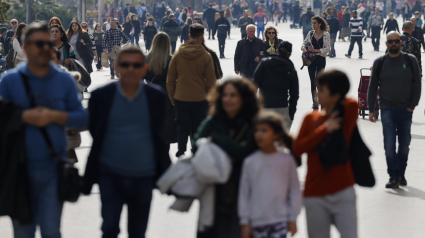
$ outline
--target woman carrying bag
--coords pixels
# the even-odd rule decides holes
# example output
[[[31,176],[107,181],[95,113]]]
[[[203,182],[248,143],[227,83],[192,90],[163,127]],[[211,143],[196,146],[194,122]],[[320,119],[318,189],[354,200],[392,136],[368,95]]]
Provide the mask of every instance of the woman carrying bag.
[[[76,59],[83,64],[88,73],[93,72],[92,66],[92,62],[94,58],[94,55],[92,51],[93,44],[87,32],[82,29],[80,24],[76,22],[72,22],[68,30],[67,34],[70,41],[71,46],[74,48]]]
[[[95,45],[97,53],[98,61],[96,65],[97,69],[97,71],[100,71],[102,68],[102,58],[103,48],[102,44],[103,44],[104,33],[102,29],[102,26],[98,23],[97,23],[94,30],[93,35],[95,39]]]
[[[71,63],[71,59],[75,59],[75,52],[73,48],[69,42],[67,35],[63,29],[60,25],[53,25],[49,27],[50,30],[50,34],[54,44],[55,48],[57,48],[60,54],[59,60],[59,64],[63,66],[69,66]]]
[[[13,62],[15,67],[21,62],[26,60],[28,58],[27,57],[24,50],[23,49],[23,42],[21,41],[22,37],[20,36],[24,35],[27,28],[27,25],[24,23],[20,23],[12,39],[12,44],[14,52]]]

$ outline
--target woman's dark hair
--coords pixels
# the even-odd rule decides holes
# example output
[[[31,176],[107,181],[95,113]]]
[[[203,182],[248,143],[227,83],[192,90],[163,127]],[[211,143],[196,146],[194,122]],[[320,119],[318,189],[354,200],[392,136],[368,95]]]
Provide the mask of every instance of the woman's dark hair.
[[[186,20],[186,23],[189,24],[193,24],[193,22],[192,18],[188,17]]]
[[[226,120],[228,118],[224,109],[222,105],[222,98],[224,93],[224,89],[229,85],[234,86],[240,95],[242,99],[242,106],[237,116],[244,118],[249,121],[252,121],[257,115],[262,107],[262,99],[261,97],[257,99],[257,87],[250,81],[246,79],[230,79],[225,81],[220,85],[213,89],[208,96],[208,101],[212,104],[210,108],[209,115],[218,118]]]
[[[54,54],[55,54],[56,57],[59,61],[61,58],[61,52],[57,49],[59,48],[53,47],[53,49],[52,49]]]
[[[80,24],[80,23],[73,21],[75,22],[71,22],[67,31],[67,35],[70,40],[72,36],[73,36],[74,32],[72,28],[72,24],[73,26],[74,24],[78,26],[78,32],[79,34],[83,34],[84,32]]]
[[[22,29],[26,27],[27,25],[24,23],[20,23],[18,26],[17,30],[16,30],[12,39],[11,41],[12,43],[14,39],[17,39],[20,45],[22,46]]]
[[[323,31],[329,31],[329,27],[327,23],[322,17],[318,16],[315,16],[311,18],[311,21],[315,20],[319,23],[317,24],[320,24],[320,29]]]
[[[57,17],[52,17],[49,21],[48,25],[50,26],[48,27],[52,26],[52,22],[54,21],[58,21],[59,24],[62,28],[62,24],[59,18]]]
[[[66,33],[63,28],[59,25],[53,25],[49,27],[50,32],[52,30],[50,29],[57,28],[58,28],[60,32],[61,36],[61,41],[65,43],[69,43],[69,39]]]
[[[350,83],[348,78],[346,74],[341,71],[337,70],[326,70],[328,71],[324,71],[320,72],[316,78],[316,84],[322,86],[326,86],[328,87],[331,94],[331,95],[340,94],[342,100],[345,97],[349,91],[350,87]]]

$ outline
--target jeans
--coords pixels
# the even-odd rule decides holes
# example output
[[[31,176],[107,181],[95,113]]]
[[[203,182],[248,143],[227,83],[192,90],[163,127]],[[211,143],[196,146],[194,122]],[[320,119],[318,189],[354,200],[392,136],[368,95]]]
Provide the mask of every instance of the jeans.
[[[348,50],[348,54],[350,57],[353,50],[354,46],[354,44],[357,42],[359,49],[359,56],[362,56],[362,37],[351,37],[350,41],[349,52]]]
[[[220,55],[224,55],[225,44],[226,38],[227,37],[226,34],[219,34],[217,35],[219,46]]]
[[[387,164],[387,171],[391,179],[397,179],[405,174],[406,170],[410,144],[411,140],[411,131],[412,117],[413,113],[408,111],[405,109],[381,108],[381,114],[384,138],[384,145]],[[397,135],[398,137],[398,151],[396,151],[396,147]]]
[[[96,45],[96,49],[97,53],[98,63],[96,64],[96,68],[99,69],[103,68],[102,67],[101,60],[102,56],[101,58],[103,51],[103,49],[102,45]]]
[[[129,238],[144,238],[147,227],[151,203],[152,197],[152,191],[155,185],[155,177],[127,177],[121,176],[108,172],[100,171],[99,176],[99,186],[102,205],[101,211],[103,220],[101,228],[103,233],[102,238],[117,238],[120,231],[119,225],[122,209],[124,204],[127,204],[128,212],[128,222],[127,226]]]
[[[264,38],[264,28],[265,30],[264,25],[257,25],[257,37],[258,39],[261,32],[262,38]]]
[[[59,199],[58,194],[58,182],[57,167],[54,165],[47,168],[29,168],[28,170],[31,202],[31,206],[34,221],[30,224],[22,225],[18,220],[13,220],[14,238],[32,238],[35,236],[36,226],[39,226],[41,235],[44,238],[61,238],[60,227],[63,204]]]
[[[139,35],[131,35],[131,44],[134,44],[139,45]]]
[[[310,31],[310,30],[305,31],[303,28],[303,39],[306,39],[307,36]]]
[[[205,100],[197,102],[187,102],[183,101],[175,100],[175,108],[177,121],[178,133],[178,148],[177,157],[185,153],[188,140],[188,137],[191,136],[191,137],[196,133],[198,128],[201,123],[205,118],[207,114],[208,108],[208,102]]]
[[[316,93],[316,86],[315,79],[317,75],[321,70],[325,68],[326,64],[326,58],[321,56],[317,56],[313,62],[308,66],[308,70],[311,83],[311,91],[313,103],[316,103],[315,97]]]
[[[337,33],[330,33],[331,41],[331,49],[330,54],[331,56],[335,56],[336,55],[335,48],[335,44],[337,36]]]
[[[372,34],[371,39],[372,37],[372,44],[374,48],[374,49],[379,50],[380,37],[380,33],[381,27],[377,26],[379,27],[373,27],[371,28]]]
[[[215,22],[213,21],[211,22],[207,22],[207,28],[209,37],[210,39],[210,37],[214,31]],[[214,34],[213,37],[214,39]]]
[[[170,44],[171,42],[172,53],[173,55],[176,49],[176,41],[171,41]]]
[[[110,72],[111,76],[115,76],[114,64],[114,60],[112,59],[108,59],[110,64]]]
[[[6,71],[6,59],[4,58],[0,58],[0,64],[1,66],[0,73],[4,73],[2,72]]]

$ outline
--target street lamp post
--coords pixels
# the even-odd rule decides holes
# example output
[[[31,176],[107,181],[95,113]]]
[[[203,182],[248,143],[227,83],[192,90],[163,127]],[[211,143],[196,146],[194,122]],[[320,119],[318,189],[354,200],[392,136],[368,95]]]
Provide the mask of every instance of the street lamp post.
[[[26,0],[26,24],[28,25],[32,22],[31,15],[31,0]]]

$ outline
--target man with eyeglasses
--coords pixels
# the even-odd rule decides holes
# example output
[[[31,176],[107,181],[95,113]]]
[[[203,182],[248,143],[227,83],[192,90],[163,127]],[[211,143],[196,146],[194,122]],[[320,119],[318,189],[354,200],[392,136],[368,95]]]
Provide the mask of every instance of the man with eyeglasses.
[[[171,163],[168,152],[168,145],[163,137],[165,127],[164,123],[166,103],[167,99],[161,88],[152,84],[144,84],[142,81],[148,69],[143,53],[138,46],[131,45],[123,48],[117,56],[115,67],[121,77],[118,82],[111,83],[92,92],[88,107],[89,117],[89,130],[93,138],[93,142],[85,171],[83,193],[89,195],[93,185],[98,182],[100,193],[100,197],[102,204],[101,211],[103,222],[101,229],[104,237],[117,237],[120,232],[119,226],[122,208],[125,203],[128,208],[128,237],[145,237],[153,191],[156,181]]]
[[[60,227],[63,203],[58,197],[58,176],[57,163],[50,153],[47,143],[42,134],[40,128],[44,128],[49,136],[54,150],[60,159],[65,158],[67,145],[66,136],[66,129],[80,129],[86,127],[88,119],[86,112],[81,103],[74,79],[67,73],[60,69],[51,62],[53,44],[51,40],[48,25],[44,23],[32,23],[25,32],[23,43],[23,48],[29,60],[20,64],[5,74],[0,82],[0,97],[10,101],[23,109],[22,118],[25,132],[25,148],[31,204],[31,208],[33,220],[30,224],[23,224],[17,220],[13,219],[14,237],[34,237],[37,225],[42,237],[61,238]],[[35,107],[30,106],[32,97]],[[29,93],[24,85],[26,81]]]
[[[177,22],[175,22],[175,18],[174,14],[171,14],[170,13],[168,22],[167,22],[163,25],[162,30],[163,31],[169,36],[172,50],[172,53],[173,55],[176,49],[176,45],[178,38],[181,34],[182,30]]]
[[[116,46],[121,46],[121,39],[125,39],[130,42],[130,38],[124,33],[119,29],[117,28],[117,24],[115,20],[116,19],[111,19],[110,24],[111,25],[111,29],[107,30],[105,33],[103,41],[103,45],[104,53],[109,53],[111,52],[113,47]],[[110,64],[110,69],[111,79],[115,79],[115,73],[113,61],[115,60],[110,58],[109,60]]]
[[[18,26],[18,21],[16,19],[12,19],[10,23],[12,28],[11,30],[7,31],[5,38],[4,36],[5,42],[4,48],[5,52],[4,56],[5,55],[6,56],[12,48],[11,41],[13,37]]]
[[[331,50],[329,56],[331,58],[336,57],[335,47],[336,37],[337,39],[337,34],[340,29],[340,23],[338,19],[338,18],[335,17],[335,11],[333,10],[332,9],[329,13],[329,18],[327,19],[326,20],[329,27],[329,31],[331,39]]]
[[[407,54],[400,51],[402,44],[399,33],[392,31],[387,34],[386,46],[387,44],[388,54],[376,59],[373,65],[371,77],[368,92],[368,105],[374,105],[379,91],[379,99],[381,110],[381,114],[384,139],[384,144],[387,166],[387,170],[390,177],[389,181],[386,185],[386,188],[397,188],[401,185],[406,187],[407,183],[405,176],[411,138],[411,128],[413,111],[418,104],[421,94],[421,74],[416,57],[411,54]],[[375,109],[373,106],[368,108],[370,112],[369,116],[370,122],[376,122],[376,116]],[[398,138],[398,150],[396,143]]]

